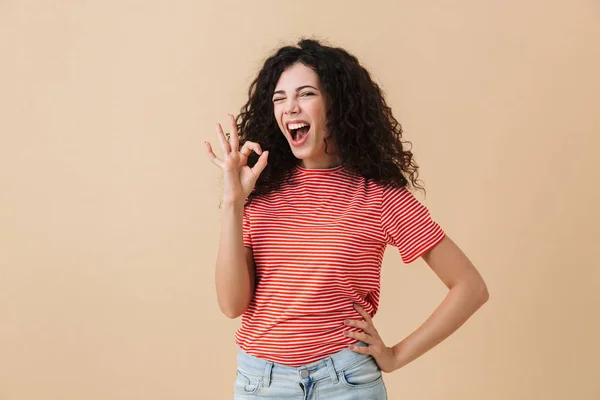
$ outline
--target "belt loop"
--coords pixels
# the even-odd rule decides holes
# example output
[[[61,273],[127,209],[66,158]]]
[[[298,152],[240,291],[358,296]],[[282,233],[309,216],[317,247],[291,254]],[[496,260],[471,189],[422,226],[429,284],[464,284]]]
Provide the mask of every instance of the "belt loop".
[[[333,363],[333,361],[331,357],[326,357],[326,362],[330,375],[331,378],[334,384],[337,384],[338,382],[339,381],[337,372]]]
[[[264,379],[263,384],[264,382],[264,387],[268,388],[270,385],[271,379],[271,375],[273,364],[274,366],[273,362],[269,361],[267,361],[265,368]]]

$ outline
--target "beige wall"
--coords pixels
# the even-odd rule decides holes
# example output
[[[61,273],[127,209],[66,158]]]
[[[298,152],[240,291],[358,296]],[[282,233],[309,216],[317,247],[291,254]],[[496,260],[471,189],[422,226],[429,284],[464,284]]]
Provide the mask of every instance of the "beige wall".
[[[213,280],[219,228],[220,171],[207,160],[202,142],[215,139],[214,124],[239,111],[251,79],[269,50],[307,35],[330,40],[356,54],[384,87],[388,99],[413,146],[429,194],[425,200],[435,218],[474,261],[489,285],[491,300],[453,336],[415,362],[385,377],[391,399],[545,399],[599,399],[600,303],[598,151],[600,126],[600,7],[597,1],[419,2],[362,2],[72,1],[46,2],[3,0],[0,11],[0,400],[230,399],[235,371],[234,332],[240,320],[229,320],[218,311]],[[422,260],[405,267],[395,249],[389,247],[384,260],[381,309],[374,321],[388,344],[393,345],[421,324],[445,295],[445,288]]]

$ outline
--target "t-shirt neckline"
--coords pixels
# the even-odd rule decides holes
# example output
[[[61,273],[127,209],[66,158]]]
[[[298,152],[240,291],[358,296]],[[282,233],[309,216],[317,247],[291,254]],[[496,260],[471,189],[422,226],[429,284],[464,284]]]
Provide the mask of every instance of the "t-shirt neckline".
[[[339,164],[341,165],[335,167],[322,169],[311,169],[305,168],[299,165],[294,166],[299,172],[307,174],[324,174],[336,172],[342,169],[343,168],[343,164]]]

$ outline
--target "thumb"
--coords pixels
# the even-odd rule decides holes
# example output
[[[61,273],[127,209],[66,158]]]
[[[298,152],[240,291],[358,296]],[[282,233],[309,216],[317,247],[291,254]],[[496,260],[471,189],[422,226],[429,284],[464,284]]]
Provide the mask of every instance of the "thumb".
[[[252,170],[256,177],[260,176],[260,175],[266,166],[267,164],[267,160],[269,152],[270,151],[264,151],[260,156],[258,160],[254,166],[253,165]]]

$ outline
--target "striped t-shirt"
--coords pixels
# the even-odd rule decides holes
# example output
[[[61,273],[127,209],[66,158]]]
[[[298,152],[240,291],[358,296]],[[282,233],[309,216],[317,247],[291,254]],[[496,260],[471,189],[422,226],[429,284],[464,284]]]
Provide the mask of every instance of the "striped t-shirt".
[[[385,249],[388,244],[397,247],[404,263],[411,263],[442,240],[445,234],[439,225],[433,221],[427,208],[406,189],[381,184],[353,173],[341,165],[330,169],[306,169],[296,165],[290,182],[283,182],[276,191],[257,197],[243,210],[243,246],[252,248],[256,267],[256,282],[254,294],[247,310],[243,313],[241,326],[235,333],[236,344],[250,355],[285,365],[296,367],[315,362],[358,341],[343,335],[344,330],[362,331],[342,324],[344,319],[362,319],[352,305],[356,302],[372,316],[377,312],[380,292],[380,271]]]

